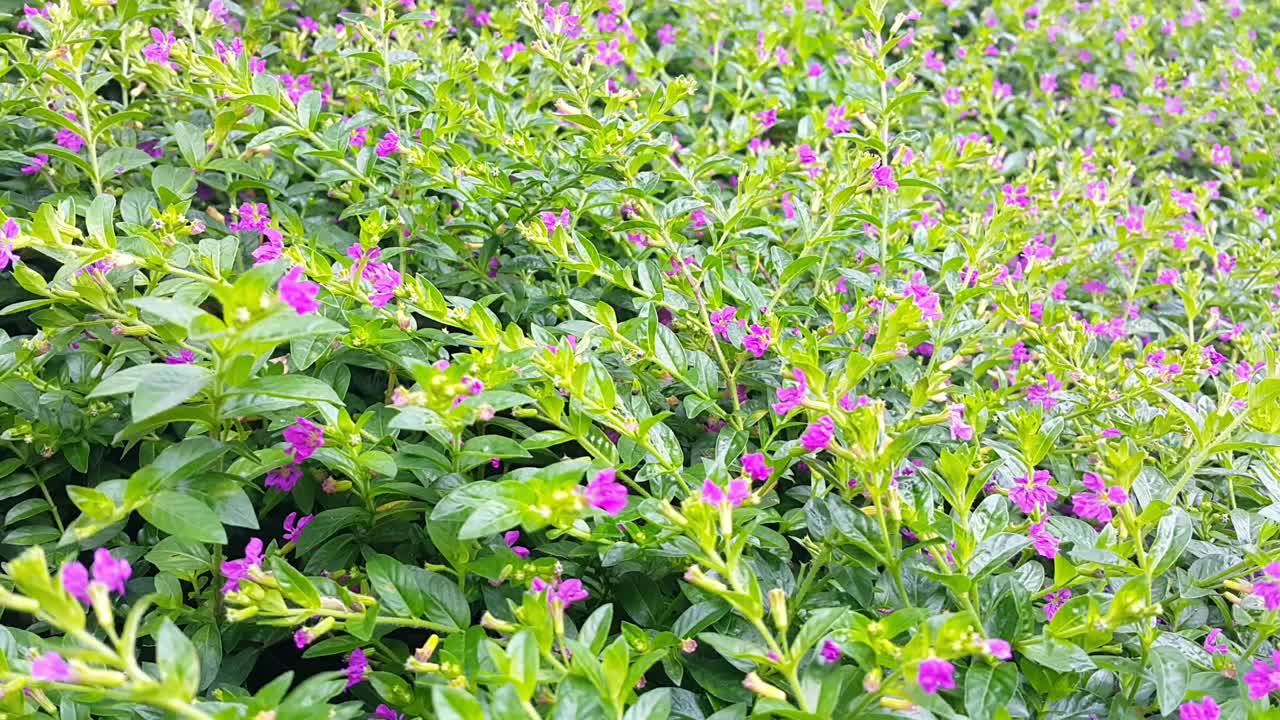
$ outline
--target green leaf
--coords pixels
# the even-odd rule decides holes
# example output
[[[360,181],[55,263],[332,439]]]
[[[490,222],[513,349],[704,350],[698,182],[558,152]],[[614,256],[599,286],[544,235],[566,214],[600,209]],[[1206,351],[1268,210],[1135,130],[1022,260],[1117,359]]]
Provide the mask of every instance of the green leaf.
[[[192,699],[199,688],[200,676],[200,663],[194,645],[172,621],[165,618],[156,634],[156,661],[167,687],[180,693],[179,697],[186,700]]]
[[[1151,658],[1151,669],[1157,692],[1157,698],[1161,712],[1166,715],[1172,713],[1182,701],[1187,691],[1190,675],[1190,667],[1187,658],[1175,648],[1161,646],[1153,648]]]
[[[485,720],[485,715],[479,701],[464,691],[441,685],[435,685],[432,690],[432,705],[437,720]]]
[[[972,720],[986,720],[993,717],[995,710],[1007,704],[1012,698],[1018,682],[1018,675],[1015,665],[1009,662],[1001,663],[993,667],[975,660],[966,673],[964,690],[966,710]]]
[[[454,582],[424,569],[408,566],[387,555],[376,555],[369,559],[366,569],[374,591],[389,614],[394,615],[425,619],[450,629],[459,629],[469,627],[471,618],[470,607],[465,597]]]
[[[239,386],[228,389],[227,394],[260,395],[312,403],[326,403],[340,407],[343,403],[331,386],[320,380],[306,375],[288,374],[290,375],[256,377]]]
[[[131,407],[133,422],[139,422],[170,409],[190,399],[202,390],[213,378],[212,371],[197,365],[185,364],[183,365],[157,365],[155,370],[147,375],[144,381],[136,384]]]
[[[139,513],[152,525],[170,534],[196,541],[223,544],[227,542],[226,534],[214,511],[207,505],[191,496],[171,491],[162,491],[151,497],[148,502],[139,508]]]
[[[298,606],[309,609],[318,609],[320,605],[320,597],[317,590],[310,580],[284,560],[278,556],[271,556],[269,563],[273,576],[280,585],[282,594]]]
[[[241,331],[239,337],[242,341],[255,343],[274,344],[309,336],[342,333],[347,329],[340,324],[317,314],[299,315],[291,309],[286,309],[263,318]]]

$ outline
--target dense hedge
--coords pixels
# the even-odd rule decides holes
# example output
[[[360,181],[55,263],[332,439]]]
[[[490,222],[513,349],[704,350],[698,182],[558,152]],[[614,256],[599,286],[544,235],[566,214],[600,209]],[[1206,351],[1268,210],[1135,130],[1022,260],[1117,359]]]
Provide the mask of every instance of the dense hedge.
[[[0,573],[0,716],[60,718],[571,720],[923,717],[1014,718],[1264,717],[1280,684],[1280,375],[1275,364],[1278,58],[1275,3],[1122,0],[890,3],[880,0],[674,0],[670,2],[286,2],[66,0],[17,8],[0,25]]]

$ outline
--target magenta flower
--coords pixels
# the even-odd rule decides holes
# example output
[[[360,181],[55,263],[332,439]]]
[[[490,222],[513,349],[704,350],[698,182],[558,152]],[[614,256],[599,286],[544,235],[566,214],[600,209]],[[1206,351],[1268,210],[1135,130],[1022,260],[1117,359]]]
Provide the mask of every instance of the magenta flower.
[[[846,112],[846,105],[832,105],[827,108],[825,115],[825,128],[833,134],[838,135],[849,132],[851,128],[851,122],[845,118]]]
[[[784,416],[793,410],[801,406],[807,392],[807,381],[805,373],[798,368],[791,370],[797,386],[780,388],[777,390],[778,402],[773,405],[774,412],[780,416]]]
[[[56,652],[45,652],[31,662],[31,675],[34,679],[47,682],[65,683],[74,681],[74,673],[62,657]]]
[[[318,284],[302,279],[304,270],[301,266],[294,266],[279,282],[279,293],[281,300],[293,308],[298,315],[314,314],[321,306],[316,300],[320,288]]]
[[[744,471],[754,481],[763,483],[768,480],[773,470],[767,463],[764,453],[757,452],[744,455],[741,459],[741,463]]]
[[[601,510],[612,516],[618,514],[627,505],[627,491],[625,486],[616,481],[616,470],[612,468],[605,468],[597,473],[585,488],[584,495],[587,502],[590,506]]]
[[[77,561],[68,564],[62,569],[61,579],[63,587],[69,594],[84,604],[89,604],[91,600],[88,593],[89,579],[89,570],[81,563]]]
[[[892,166],[885,164],[879,164],[872,171],[872,176],[876,187],[883,187],[890,191],[896,190],[899,186],[895,178]]]
[[[1221,639],[1223,633],[1221,629],[1213,628],[1206,636],[1203,642],[1203,647],[1205,651],[1211,655],[1227,655],[1229,650],[1227,643]]]
[[[78,153],[83,147],[85,143],[84,139],[77,133],[72,130],[65,128],[61,128],[55,134],[55,143],[73,153]],[[67,119],[76,122],[77,120],[75,113],[68,112],[63,114]]]
[[[349,135],[349,146],[357,150],[362,149],[369,141],[369,127],[362,126],[353,129]]]
[[[570,2],[562,2],[557,5],[550,2],[544,2],[543,7],[544,21],[553,34],[562,35],[576,40],[581,32],[580,16],[570,14]]]
[[[1058,547],[1060,543],[1060,539],[1050,533],[1046,528],[1046,520],[1031,524],[1028,531],[1034,548],[1039,556],[1053,560],[1056,556]]]
[[[300,30],[304,32],[318,32],[319,27],[316,21],[312,18],[308,16],[302,16],[297,19],[297,24]]]
[[[921,312],[923,320],[938,320],[944,316],[940,311],[940,298],[926,283],[922,272],[916,271],[906,289],[906,295],[911,298],[916,306]]]
[[[177,354],[166,356],[164,360],[166,364],[173,365],[190,364],[194,362],[195,358],[194,352],[190,349],[182,348]]]
[[[289,452],[292,456],[295,464],[300,463],[311,457],[315,450],[324,446],[323,428],[301,416],[295,418],[295,423],[284,430],[283,434],[284,440],[290,444]]]
[[[1232,151],[1230,146],[1224,146],[1215,143],[1212,148],[1211,155],[1211,160],[1214,165],[1231,165],[1232,161]]]
[[[1280,651],[1272,651],[1271,662],[1267,663],[1257,659],[1253,660],[1255,667],[1244,675],[1244,680],[1248,688],[1248,695],[1251,700],[1258,700],[1277,690],[1280,690]]]
[[[839,661],[842,656],[842,652],[838,644],[827,638],[823,643],[819,652],[819,656],[823,663],[828,664],[833,664]]]
[[[596,60],[602,65],[610,67],[624,63],[624,56],[619,52],[620,42],[617,38],[607,41],[598,41],[596,44]]]
[[[376,709],[374,715],[370,720],[404,720],[405,716],[395,711],[385,704],[379,704]]]
[[[240,591],[240,581],[248,577],[250,569],[261,565],[263,558],[263,544],[260,538],[252,538],[246,546],[244,559],[224,561],[221,565],[220,569],[226,581],[221,591],[225,595],[231,592]]]
[[[42,153],[38,153],[32,156],[32,162],[24,166],[19,170],[25,175],[33,175],[38,173],[49,163],[49,155]]]
[[[379,141],[375,148],[376,156],[384,158],[399,151],[400,150],[399,137],[394,131],[387,131]]]
[[[657,37],[661,45],[664,46],[672,44],[676,41],[677,29],[669,23],[665,23],[657,32]]]
[[[115,559],[107,548],[99,548],[95,550],[92,571],[94,580],[102,584],[119,595],[124,595],[126,591],[125,584],[132,574],[131,564],[124,558]]]
[[[357,648],[352,651],[347,664],[343,672],[347,679],[345,687],[348,690],[363,681],[368,674],[370,669],[366,655],[362,649]]]
[[[1063,589],[1055,593],[1048,593],[1045,597],[1046,602],[1044,609],[1047,620],[1052,621],[1058,610],[1071,598],[1072,594],[1071,589]]]
[[[228,230],[235,232],[263,232],[268,228],[271,222],[270,210],[268,205],[264,203],[253,203],[245,202],[238,208],[232,208],[232,213],[236,215],[238,219],[227,225]]]
[[[954,676],[954,666],[948,661],[937,658],[931,658],[921,662],[918,671],[918,682],[922,690],[928,694],[935,694],[941,689],[950,690],[956,687]]]
[[[1052,372],[1046,374],[1044,385],[1034,385],[1027,389],[1026,399],[1031,403],[1040,405],[1046,410],[1051,409],[1057,402],[1055,395],[1062,390],[1063,385]]]
[[[721,337],[725,342],[729,340],[728,330],[729,324],[733,322],[737,311],[736,307],[730,305],[710,313],[710,321],[712,326],[713,332]]]
[[[520,533],[518,530],[512,530],[504,533],[504,542],[512,552],[522,559],[527,559],[530,555],[530,549],[515,544],[519,541]]]
[[[761,358],[771,345],[770,330],[761,326],[756,324],[752,324],[749,329],[749,333],[743,340],[744,348],[750,352],[757,359]]]
[[[589,595],[579,579],[572,579],[558,580],[548,583],[540,578],[535,577],[531,582],[531,590],[536,593],[547,591],[547,599],[549,604],[555,600],[560,600],[565,608],[571,607],[572,603],[587,599]]]
[[[959,403],[948,405],[949,428],[951,439],[954,440],[968,441],[972,440],[974,433],[974,428],[965,423],[965,406]]]
[[[268,227],[263,230],[264,240],[252,253],[256,266],[264,265],[280,259],[283,255],[284,247],[282,234],[273,228]]]
[[[1057,77],[1055,74],[1049,73],[1045,73],[1040,76],[1039,86],[1041,90],[1047,94],[1052,94],[1058,89]]]
[[[298,518],[298,512],[291,512],[286,517],[283,524],[284,533],[283,538],[289,542],[297,542],[306,526],[313,520],[314,515],[306,515]]]
[[[704,480],[701,492],[701,501],[708,505],[721,506],[740,507],[745,500],[751,496],[750,483],[747,479],[739,478],[730,481],[727,494],[720,486],[708,478]]]
[[[300,650],[306,647],[312,640],[309,632],[305,629],[297,629],[293,636],[295,647]]]
[[[1005,640],[997,638],[986,640],[986,648],[988,653],[993,657],[999,660],[1007,660],[1011,659],[1012,655],[1010,643]]]
[[[264,484],[265,487],[278,489],[282,492],[290,492],[296,485],[298,481],[302,476],[302,469],[296,464],[292,464],[272,471],[267,474]]]
[[[807,452],[815,452],[825,449],[830,443],[834,434],[834,423],[830,415],[824,415],[816,422],[809,425],[801,436],[801,443]]]
[[[150,34],[153,42],[143,48],[143,55],[150,62],[171,68],[175,68],[174,64],[170,62],[170,52],[177,39],[172,31],[167,33],[156,27],[151,27]]]
[[[1265,575],[1271,579],[1253,583],[1253,593],[1261,597],[1268,611],[1280,610],[1280,582],[1274,581],[1280,578],[1280,563],[1274,562],[1267,565],[1264,569]]]
[[[559,214],[549,211],[544,211],[540,213],[540,218],[543,223],[548,235],[553,235],[557,227],[568,231],[571,220],[571,215],[569,209],[565,208],[560,210]]]
[[[1042,509],[1055,500],[1058,492],[1048,485],[1052,480],[1052,475],[1046,470],[1036,470],[1031,477],[1021,476],[1017,478],[1015,487],[1010,490],[1008,496],[1024,513],[1030,514],[1038,508]]]
[[[1212,697],[1205,696],[1199,703],[1193,701],[1187,702],[1180,706],[1179,711],[1179,720],[1218,720],[1220,713],[1220,708]]]

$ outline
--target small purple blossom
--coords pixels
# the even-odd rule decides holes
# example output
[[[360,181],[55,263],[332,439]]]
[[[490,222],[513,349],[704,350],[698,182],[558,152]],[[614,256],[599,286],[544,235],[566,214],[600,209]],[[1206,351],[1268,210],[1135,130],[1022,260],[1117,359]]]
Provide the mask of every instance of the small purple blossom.
[[[834,435],[834,422],[829,415],[824,415],[816,422],[809,425],[801,436],[801,444],[807,452],[816,452],[827,448]]]
[[[949,661],[937,658],[931,658],[921,662],[918,671],[918,682],[922,691],[928,694],[934,694],[941,690],[955,690],[954,667]]]
[[[288,450],[295,463],[300,463],[311,457],[315,450],[324,445],[323,428],[307,419],[299,416],[295,418],[295,423],[284,430],[283,435],[284,439],[290,446]]]
[[[593,479],[588,483],[584,491],[584,496],[588,504],[592,507],[602,510],[610,515],[616,515],[627,505],[627,491],[625,486],[616,481],[616,470],[612,468],[605,468],[597,473]]]
[[[314,515],[306,515],[298,518],[298,512],[291,512],[286,517],[283,523],[284,532],[283,537],[287,542],[297,542],[306,526],[313,520]]]

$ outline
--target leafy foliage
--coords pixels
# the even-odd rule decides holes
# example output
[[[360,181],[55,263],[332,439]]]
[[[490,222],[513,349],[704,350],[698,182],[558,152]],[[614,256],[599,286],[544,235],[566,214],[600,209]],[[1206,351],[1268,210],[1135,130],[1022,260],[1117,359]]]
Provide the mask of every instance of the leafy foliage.
[[[883,0],[448,2],[159,3],[66,0],[12,10],[0,35],[0,558],[0,716],[79,718],[147,713],[201,720],[348,718],[715,720],[880,717],[1266,717],[1280,682],[1280,457],[1275,173],[1276,19],[1268,3],[890,3]]]

